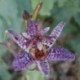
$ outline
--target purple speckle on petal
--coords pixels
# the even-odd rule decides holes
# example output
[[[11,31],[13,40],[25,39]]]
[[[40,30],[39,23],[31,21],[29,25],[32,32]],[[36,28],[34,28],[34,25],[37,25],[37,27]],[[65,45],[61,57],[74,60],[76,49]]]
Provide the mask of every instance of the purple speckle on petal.
[[[28,28],[28,31],[27,31],[30,36],[31,34],[31,36],[36,34],[36,33],[40,31],[39,21],[35,20],[30,20],[30,22],[29,20],[27,24]]]
[[[49,61],[74,61],[75,59],[75,55],[68,50],[64,48],[60,47],[56,47],[58,48],[53,48],[50,50],[49,50],[47,58]]]
[[[16,55],[12,65],[15,70],[17,71],[22,70],[26,68],[28,68],[29,65],[33,63],[33,59],[31,55],[29,53],[23,52],[21,52]]]
[[[47,77],[48,77],[50,72],[49,65],[47,61],[48,60],[40,60],[39,62],[38,60],[38,65],[39,69],[43,74],[44,75]]]

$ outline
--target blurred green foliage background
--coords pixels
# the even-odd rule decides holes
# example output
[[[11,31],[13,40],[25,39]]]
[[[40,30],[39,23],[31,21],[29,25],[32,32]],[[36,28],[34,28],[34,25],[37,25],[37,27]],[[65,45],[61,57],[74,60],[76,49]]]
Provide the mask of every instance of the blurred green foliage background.
[[[76,74],[80,75],[80,0],[42,0],[43,4],[42,8],[38,16],[39,20],[40,18],[44,24],[44,26],[50,26],[51,28],[51,29],[57,24],[61,21],[65,21],[66,23],[66,25],[60,37],[56,43],[58,45],[64,46],[70,50],[75,53],[76,57],[76,69],[78,69],[78,73],[77,71]],[[26,27],[24,21],[22,17],[23,11],[26,10],[32,15],[33,11],[38,3],[40,1],[38,0],[0,0],[0,41],[4,41],[7,40],[8,37],[6,33],[5,35],[5,30],[12,29],[16,31],[17,32],[22,32],[25,28]],[[46,80],[37,70],[24,72],[15,72],[11,69],[11,65],[12,53],[10,53],[6,47],[2,45],[0,45],[0,80]],[[65,79],[68,80],[75,80],[73,79]],[[53,80],[55,79],[51,79],[49,80]],[[25,78],[23,77],[26,76]]]

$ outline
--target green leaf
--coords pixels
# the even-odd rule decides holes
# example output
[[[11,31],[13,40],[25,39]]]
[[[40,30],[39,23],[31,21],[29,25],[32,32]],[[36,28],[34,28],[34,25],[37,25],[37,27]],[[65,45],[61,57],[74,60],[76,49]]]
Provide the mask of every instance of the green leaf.
[[[8,27],[8,26],[5,20],[1,15],[0,18],[0,41],[4,41],[5,39],[5,31]]]
[[[5,22],[1,24],[0,27],[0,31],[1,29],[3,33],[1,34],[4,35],[3,32],[4,34],[4,30],[8,29],[10,27],[15,27],[11,25],[14,25],[12,24],[18,17],[17,16],[18,12],[16,4],[14,0],[10,0],[4,1],[6,0],[0,0],[0,15],[3,19],[4,18],[5,21],[2,22]],[[5,23],[8,25],[4,25],[4,23]],[[16,24],[15,22],[14,24]],[[17,24],[17,26],[18,26],[18,25]],[[7,27],[7,28],[6,29],[6,27]]]
[[[66,24],[62,32],[62,36],[63,34],[64,36],[70,33],[77,32],[77,27],[74,25],[70,23],[68,24]]]
[[[11,75],[7,72],[5,64],[1,61],[1,58],[0,61],[0,76],[2,80],[11,80]]]
[[[26,76],[28,80],[44,80],[44,78],[39,71],[35,70],[33,71],[27,71]]]
[[[4,1],[6,0],[0,0],[0,16],[1,14],[4,18],[8,19],[8,17],[10,17],[15,18],[18,12],[16,4],[14,1],[15,0],[10,0]]]
[[[0,44],[0,57],[5,54],[7,50],[6,47],[5,47]]]
[[[56,3],[58,3],[53,8],[52,14],[54,19],[55,18],[57,21],[66,20],[67,21],[71,19],[71,17],[77,16],[76,15],[80,11],[80,6],[79,6],[80,5],[80,0],[76,0],[77,1],[69,0],[69,1],[68,0],[67,1],[64,0],[63,1],[66,1],[63,3],[64,4],[64,6],[61,3],[62,0],[58,0]],[[59,2],[59,1],[61,1]],[[65,3],[65,4],[64,3]],[[60,6],[59,6],[60,5]]]
[[[80,56],[80,35],[76,35],[76,36],[72,41],[71,39],[71,43],[70,41],[72,47],[78,56]]]
[[[60,7],[62,7],[66,4],[67,0],[57,0],[59,8]]]
[[[54,10],[52,14],[53,14],[53,18],[57,19],[55,20],[58,21],[66,21],[70,19],[73,15],[73,14],[70,9],[69,9],[66,7],[58,8],[60,7],[54,7],[54,9],[52,10]]]
[[[80,13],[77,13],[76,17],[75,15],[74,17],[77,23],[80,25]]]
[[[80,35],[78,34],[76,34],[73,38],[67,41],[66,40],[68,47],[69,45],[74,52],[76,56],[77,54],[77,57],[80,57]]]
[[[17,3],[18,15],[18,16],[22,16],[24,10],[26,10],[31,14],[32,13],[32,9],[31,0],[15,0],[16,4]]]

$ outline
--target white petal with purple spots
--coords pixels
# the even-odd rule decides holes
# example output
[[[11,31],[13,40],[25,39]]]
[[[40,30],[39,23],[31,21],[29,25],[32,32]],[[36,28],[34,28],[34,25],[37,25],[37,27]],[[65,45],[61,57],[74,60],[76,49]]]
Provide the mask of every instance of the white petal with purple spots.
[[[56,47],[58,48],[53,48],[49,50],[47,58],[49,61],[74,61],[75,59],[75,55],[70,52],[70,51],[66,49],[61,47]]]
[[[60,22],[53,30],[49,36],[50,38],[51,39],[47,38],[44,40],[44,45],[47,45],[49,48],[52,47],[56,40],[59,36],[60,35],[65,24],[64,22]]]
[[[30,54],[23,51],[22,51],[16,55],[13,62],[12,66],[16,72],[17,71],[23,70],[29,67],[34,61],[31,55]]]
[[[50,74],[49,65],[47,61],[48,60],[41,60],[37,61],[37,63],[38,67],[42,74],[46,76],[47,77],[49,77]]]
[[[17,43],[17,45],[21,48],[26,51],[28,51],[28,48],[30,44],[28,46],[28,41],[27,43],[28,40],[24,38],[21,34],[18,34],[11,30],[8,30],[8,32],[10,36],[15,43]]]
[[[29,20],[27,24],[27,33],[32,36],[35,35],[35,34],[40,32],[40,30],[41,26],[39,21],[33,20]]]

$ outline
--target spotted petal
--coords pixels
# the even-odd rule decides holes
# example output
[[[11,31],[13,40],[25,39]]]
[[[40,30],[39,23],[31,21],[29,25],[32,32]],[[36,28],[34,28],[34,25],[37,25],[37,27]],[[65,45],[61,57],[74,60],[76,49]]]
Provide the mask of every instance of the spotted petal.
[[[40,28],[41,26],[39,21],[33,20],[29,20],[27,24],[27,31],[30,36],[31,34],[31,36],[36,34],[40,32]]]
[[[23,51],[22,51],[16,55],[14,60],[12,66],[16,72],[17,71],[23,70],[29,67],[29,65],[31,65],[34,61],[31,55],[30,54]]]
[[[62,47],[57,47],[59,48],[53,48],[49,50],[47,58],[49,61],[74,61],[75,59],[75,55],[73,54],[68,50]]]
[[[59,36],[60,35],[65,24],[64,22],[60,22],[52,31],[50,35],[49,34],[49,38],[47,38],[44,40],[44,44],[48,46],[48,47],[52,47],[56,40]]]
[[[44,76],[49,77],[50,70],[49,69],[49,65],[47,61],[48,60],[39,60],[41,61],[37,61],[37,64],[39,69]]]
[[[27,38],[26,40],[21,34],[18,34],[11,30],[8,30],[8,32],[10,36],[13,40],[14,42],[18,44],[18,46],[26,51],[28,51],[27,48],[29,47],[27,42]]]

